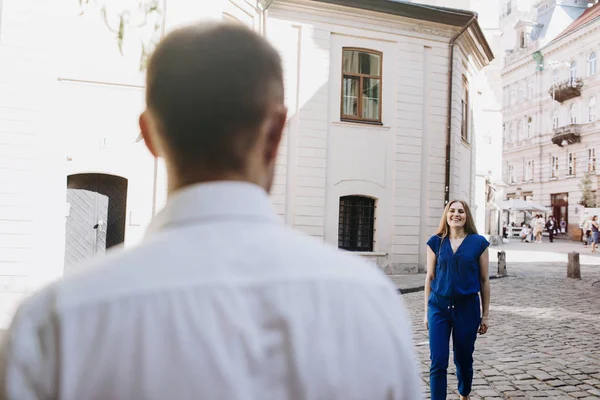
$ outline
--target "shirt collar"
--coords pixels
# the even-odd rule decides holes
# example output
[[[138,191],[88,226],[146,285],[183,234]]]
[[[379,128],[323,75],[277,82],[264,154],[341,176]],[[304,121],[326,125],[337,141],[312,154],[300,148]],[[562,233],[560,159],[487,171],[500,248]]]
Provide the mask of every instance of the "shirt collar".
[[[282,222],[277,215],[266,191],[257,185],[245,182],[222,181],[190,185],[171,194],[163,210],[154,218],[147,231],[147,235],[172,227],[197,224],[209,221],[222,220],[260,220],[271,223]]]

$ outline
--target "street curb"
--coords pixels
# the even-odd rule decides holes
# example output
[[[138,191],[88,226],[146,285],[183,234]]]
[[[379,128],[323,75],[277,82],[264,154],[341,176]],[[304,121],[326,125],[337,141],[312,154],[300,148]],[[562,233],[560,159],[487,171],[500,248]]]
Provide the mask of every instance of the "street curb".
[[[401,294],[406,294],[419,292],[424,291],[424,286],[418,286],[416,287],[407,288],[401,289],[403,288],[398,288],[397,291]],[[510,275],[492,275],[491,277],[490,275],[490,280],[503,278],[510,277]]]
[[[405,294],[419,292],[424,291],[424,286],[417,286],[419,287],[415,287],[402,289],[401,288],[397,289],[400,294]]]

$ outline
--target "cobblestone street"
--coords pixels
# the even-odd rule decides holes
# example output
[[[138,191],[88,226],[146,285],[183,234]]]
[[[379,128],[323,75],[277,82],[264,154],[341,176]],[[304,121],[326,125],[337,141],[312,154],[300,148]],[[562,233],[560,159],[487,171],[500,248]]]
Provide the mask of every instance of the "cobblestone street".
[[[485,335],[479,336],[476,345],[472,399],[530,399],[537,398],[560,399],[600,399],[600,282],[600,259],[593,256],[582,255],[582,281],[566,279],[566,262],[552,261],[552,255],[540,253],[537,258],[550,260],[546,262],[536,262],[536,255],[517,255],[507,251],[509,277],[491,280],[492,299],[490,313],[490,331]],[[413,320],[416,347],[421,361],[424,391],[428,393],[429,350],[426,331],[422,325],[423,309],[423,292],[403,295]],[[458,399],[455,372],[450,354],[448,399]],[[528,258],[533,262],[510,262],[511,256],[514,260],[518,258]]]

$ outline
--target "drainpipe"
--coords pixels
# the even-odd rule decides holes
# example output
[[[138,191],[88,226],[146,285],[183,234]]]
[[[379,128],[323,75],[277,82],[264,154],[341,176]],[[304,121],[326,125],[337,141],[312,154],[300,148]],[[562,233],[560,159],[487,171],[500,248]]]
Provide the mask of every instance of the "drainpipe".
[[[445,198],[444,205],[448,204],[450,200],[450,178],[451,156],[451,140],[452,112],[453,90],[454,55],[454,51],[455,41],[478,19],[478,14],[473,12],[472,17],[460,30],[457,34],[452,37],[449,43],[449,57],[448,80],[447,113],[446,142],[445,177]]]
[[[158,186],[158,177],[159,161],[158,157],[154,157],[153,164],[153,185],[152,208],[151,207],[152,218],[156,217],[157,211],[157,200],[158,192],[157,194]],[[163,10],[161,32],[161,39],[165,37],[166,22],[167,4],[167,0],[163,0]]]

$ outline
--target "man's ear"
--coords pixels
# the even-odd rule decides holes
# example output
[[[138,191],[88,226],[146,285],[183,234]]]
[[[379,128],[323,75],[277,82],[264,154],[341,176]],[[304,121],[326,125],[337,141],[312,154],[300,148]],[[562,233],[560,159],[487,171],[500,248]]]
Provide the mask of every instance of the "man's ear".
[[[150,114],[148,110],[144,110],[141,114],[139,118],[139,125],[142,137],[146,146],[150,152],[155,158],[159,157],[155,140],[155,134],[154,125]]]
[[[287,108],[282,105],[272,112],[271,119],[267,133],[265,151],[265,160],[267,164],[271,164],[277,156],[284,129],[286,124],[287,114]]]

